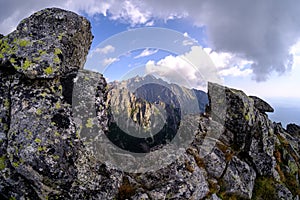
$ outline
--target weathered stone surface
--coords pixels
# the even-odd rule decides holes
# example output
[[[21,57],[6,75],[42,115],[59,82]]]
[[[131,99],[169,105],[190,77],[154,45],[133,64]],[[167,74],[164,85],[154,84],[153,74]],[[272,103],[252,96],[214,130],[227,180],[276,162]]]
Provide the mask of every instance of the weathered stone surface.
[[[189,155],[184,155],[169,166],[161,169],[155,172],[148,172],[137,177],[136,179],[140,185],[149,196],[152,199],[201,199],[208,195],[209,190],[208,185],[206,178],[206,173],[203,169],[198,167],[193,158]]]
[[[266,102],[258,97],[254,96],[249,96],[250,98],[254,100],[254,106],[261,112],[274,112],[274,109]]]
[[[284,186],[280,184],[277,184],[276,187],[277,194],[279,199],[293,199],[293,196],[291,192]]]
[[[83,67],[92,40],[91,27],[89,22],[84,18],[72,12],[63,10],[56,8],[49,8],[38,12],[21,21],[16,30],[1,39],[0,54],[0,66],[12,66],[19,72],[27,77],[32,79],[37,78],[52,78],[75,71]]]
[[[259,175],[270,176],[274,175],[275,177],[277,173],[275,170],[276,162],[274,156],[273,156],[275,149],[276,136],[274,134],[273,127],[271,121],[264,115],[260,114],[256,116],[257,118],[256,120],[260,122],[260,125],[256,124],[253,132],[253,136],[251,138],[251,143],[249,151],[249,154]]]
[[[37,187],[42,189],[40,196],[41,197],[50,192],[45,188],[69,188],[74,181],[77,173],[75,168],[74,163],[77,158],[77,153],[79,145],[79,141],[75,134],[76,131],[74,122],[71,116],[71,109],[69,104],[67,104],[62,94],[62,86],[59,79],[55,79],[51,81],[39,80],[15,80],[10,90],[11,104],[11,117],[10,128],[7,136],[8,138],[7,155],[11,164],[18,174],[24,177],[29,181],[33,181]]]
[[[295,124],[288,124],[286,130],[287,128],[287,132],[293,136],[299,138],[300,140],[300,126]]]
[[[216,148],[214,148],[214,150],[210,154],[205,157],[204,158],[206,169],[209,175],[215,178],[219,179],[222,175],[226,167],[226,159],[224,154],[220,149]]]
[[[272,111],[267,103],[257,97],[248,97],[244,92],[212,83],[208,85],[210,104],[205,115],[185,112],[183,117],[172,122],[184,130],[178,134],[179,141],[186,142],[186,146],[170,151],[163,143],[151,149],[144,146],[147,160],[157,165],[139,173],[122,168],[126,164],[130,167],[138,169],[145,167],[139,155],[125,152],[105,158],[106,153],[118,148],[108,138],[109,133],[118,135],[111,128],[109,124],[112,120],[109,109],[113,104],[111,96],[112,92],[101,74],[80,69],[83,65],[91,40],[90,25],[85,19],[73,13],[59,9],[45,9],[22,21],[17,30],[1,39],[0,70],[0,199],[215,199],[300,199],[300,185],[299,181],[300,169],[298,126],[290,124],[285,131],[280,124],[272,123],[264,112]],[[115,96],[120,105],[114,105],[135,123],[141,124],[146,128],[151,123],[155,124],[151,117],[156,111],[154,107],[158,87],[152,88],[147,84],[152,94],[141,91],[137,91],[141,95],[138,101],[135,95],[124,89]],[[174,108],[177,104],[174,96],[165,91],[161,98],[160,106],[170,115],[174,114],[167,107]],[[174,85],[179,91],[180,98],[186,98],[191,92]],[[54,62],[56,57],[60,59],[53,71],[47,68]],[[163,156],[160,160],[151,153],[159,149],[164,149],[158,153]],[[174,129],[169,129],[166,134],[174,134]],[[133,81],[137,79],[131,79],[128,86],[134,86]],[[120,157],[125,161],[114,164]],[[159,165],[166,160],[170,162],[166,165]],[[155,82],[154,77],[145,77],[148,79]],[[42,53],[39,59],[35,56]],[[124,140],[119,138],[121,145]]]
[[[252,191],[254,186],[254,182],[256,177],[256,174],[254,170],[246,163],[242,161],[236,157],[233,157],[231,161],[229,162],[228,167],[225,174],[223,178],[225,187],[225,194],[228,194],[240,197],[242,198],[251,199],[252,195]]]
[[[0,178],[1,182],[0,193],[1,198],[7,199],[11,198],[20,199],[24,198],[43,199],[54,197],[70,198],[68,192],[77,178],[77,170],[74,164],[78,157],[78,152],[82,147],[78,137],[72,113],[71,99],[69,95],[72,91],[72,83],[78,69],[83,66],[92,38],[89,21],[74,13],[58,9],[45,9],[22,21],[18,26],[17,30],[1,39],[0,72],[0,115],[1,157],[0,161],[1,169]]]
[[[253,100],[249,99],[247,95],[243,91],[232,89],[213,83],[209,83],[208,85],[210,105],[211,109],[211,113],[212,119],[224,125],[227,130],[231,131],[234,135],[234,144],[236,149],[243,149],[251,136],[252,128],[255,122],[255,116],[257,115],[257,111],[255,109]]]

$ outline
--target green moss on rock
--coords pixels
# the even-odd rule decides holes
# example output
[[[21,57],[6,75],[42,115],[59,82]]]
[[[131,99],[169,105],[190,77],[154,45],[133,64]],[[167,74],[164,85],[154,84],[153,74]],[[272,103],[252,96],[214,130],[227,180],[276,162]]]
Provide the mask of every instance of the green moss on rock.
[[[269,177],[258,177],[255,181],[255,183],[253,191],[252,199],[276,199],[277,195],[276,196],[275,181],[273,178]]]
[[[6,167],[6,158],[4,154],[1,158],[0,156],[0,171],[5,169]]]

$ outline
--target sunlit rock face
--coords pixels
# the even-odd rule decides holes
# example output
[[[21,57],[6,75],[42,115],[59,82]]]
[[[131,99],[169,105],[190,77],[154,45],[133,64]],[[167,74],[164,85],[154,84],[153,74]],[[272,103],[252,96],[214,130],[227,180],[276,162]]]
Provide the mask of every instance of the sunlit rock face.
[[[299,172],[299,129],[299,125],[289,124],[286,130],[279,124],[270,121],[266,113],[274,111],[272,107],[257,97],[248,97],[244,92],[212,83],[208,83],[208,94],[167,83],[152,76],[138,77],[119,83],[107,84],[104,77],[100,74],[82,69],[92,40],[90,23],[84,18],[72,12],[54,8],[40,11],[21,21],[16,30],[6,36],[0,35],[0,193],[0,199],[194,199],[298,199],[300,194]],[[158,169],[135,173],[122,170],[122,166],[112,165],[114,157],[104,161],[101,156],[115,148],[122,148],[126,152],[117,156],[125,157],[126,164],[134,164],[136,169],[143,169],[143,163],[138,163],[139,156],[132,156],[141,153],[146,154],[164,149],[172,140],[179,128],[184,128],[179,138],[185,138],[185,130],[193,130],[190,143],[179,151],[170,163]],[[132,132],[139,133],[151,133],[151,129],[156,127],[163,130],[151,136],[137,140],[123,134]],[[101,146],[105,138],[110,143]],[[154,162],[162,162],[148,156]],[[120,127],[120,121],[125,122],[124,126]],[[166,159],[171,155],[166,154]]]

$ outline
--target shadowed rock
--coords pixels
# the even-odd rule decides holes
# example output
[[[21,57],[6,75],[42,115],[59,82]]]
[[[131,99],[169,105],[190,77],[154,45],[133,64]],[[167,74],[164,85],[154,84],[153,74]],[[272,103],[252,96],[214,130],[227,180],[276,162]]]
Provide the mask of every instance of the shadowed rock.
[[[254,96],[249,96],[250,98],[254,100],[254,105],[259,111],[263,113],[266,112],[274,112],[274,109],[266,102],[258,97]]]

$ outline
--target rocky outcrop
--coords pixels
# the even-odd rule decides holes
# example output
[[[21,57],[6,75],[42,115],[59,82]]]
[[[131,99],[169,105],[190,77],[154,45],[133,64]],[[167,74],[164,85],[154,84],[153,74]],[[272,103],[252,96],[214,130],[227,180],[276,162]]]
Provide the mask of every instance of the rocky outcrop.
[[[1,171],[0,175],[1,183],[0,192],[3,199],[14,198],[18,199],[22,198],[43,199],[62,194],[61,190],[70,190],[79,173],[75,165],[80,147],[80,142],[76,134],[77,127],[72,116],[72,81],[78,70],[82,68],[92,40],[92,35],[90,29],[90,24],[86,19],[71,12],[53,8],[54,9],[46,9],[34,14],[20,23],[15,31],[1,39],[0,69],[1,95],[0,99],[1,113],[0,117],[1,123],[0,130],[2,139],[0,143],[1,155]]]
[[[108,85],[102,75],[98,73],[82,70],[92,39],[89,21],[69,11],[53,8],[43,10],[22,21],[15,32],[1,38],[0,71],[0,199],[300,199],[299,129],[298,125],[289,125],[286,131],[281,125],[270,121],[266,113],[273,110],[267,103],[257,97],[248,97],[244,92],[212,83],[208,84],[209,105],[206,114],[183,112],[174,95],[165,88],[154,87],[163,90],[166,98],[159,98],[150,84],[145,87],[150,93],[144,92],[143,87],[135,94],[126,89],[134,86],[133,82],[129,82],[122,90],[117,90]],[[134,141],[123,138],[116,129],[119,119],[117,113],[127,117],[123,132],[132,132],[127,127],[138,127],[147,131],[150,125],[159,125],[164,116],[167,125],[157,141],[165,141],[153,146],[153,137]],[[178,99],[187,99],[191,91],[172,84]],[[143,156],[158,167],[146,170],[142,161]],[[125,149],[120,153],[115,153],[114,149],[121,148],[133,141],[136,149]],[[174,142],[175,151],[168,151],[173,139],[167,135],[176,136],[174,140],[178,140],[180,144]],[[162,155],[159,160],[153,154],[158,151]],[[123,159],[122,165],[115,165],[117,159]],[[124,165],[130,166],[136,170],[125,170]],[[160,165],[163,160],[170,160],[168,164]],[[111,151],[114,156],[103,157]],[[182,141],[187,141],[185,146],[180,145]],[[199,93],[196,99],[201,99]]]
[[[21,21],[16,30],[3,38],[2,37],[1,44],[0,65],[9,65],[13,66],[15,70],[31,79],[42,78],[52,78],[65,75],[81,68],[85,62],[87,53],[91,44],[92,36],[90,29],[90,23],[85,19],[72,12],[67,12],[54,8],[52,9],[48,9],[38,12],[27,18]]]
[[[300,138],[300,126],[299,126],[295,124],[288,124],[287,127],[287,132],[293,136]]]
[[[252,100],[253,98],[254,104],[254,106],[261,112],[274,112],[274,109],[266,102],[258,97],[254,96],[249,96]]]

